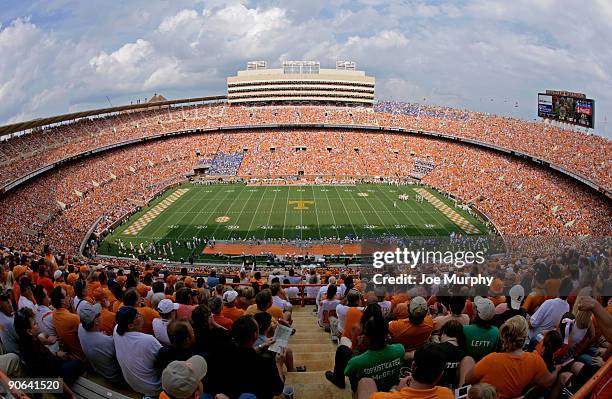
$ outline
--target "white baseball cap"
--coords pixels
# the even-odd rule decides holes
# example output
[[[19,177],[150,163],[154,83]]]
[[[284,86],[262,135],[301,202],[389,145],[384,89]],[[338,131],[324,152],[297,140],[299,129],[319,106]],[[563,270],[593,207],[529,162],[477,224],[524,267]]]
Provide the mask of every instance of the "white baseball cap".
[[[174,310],[178,310],[179,308],[179,304],[173,302],[169,299],[162,299],[157,306],[157,310],[162,314],[167,314],[173,311]]]

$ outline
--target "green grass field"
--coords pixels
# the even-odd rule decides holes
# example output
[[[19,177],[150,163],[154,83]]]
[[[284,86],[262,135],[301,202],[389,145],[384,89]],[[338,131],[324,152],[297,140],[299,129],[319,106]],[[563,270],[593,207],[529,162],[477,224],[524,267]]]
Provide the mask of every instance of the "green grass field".
[[[448,236],[451,232],[466,233],[447,216],[428,201],[415,202],[415,186],[364,185],[344,186],[249,186],[241,184],[200,185],[186,184],[170,190],[133,215],[106,237],[98,252],[103,255],[126,256],[136,253],[140,242],[144,245],[192,241],[193,237],[213,237],[217,240],[284,238],[290,240],[298,240],[353,237],[366,238],[388,235],[397,236]],[[454,207],[452,201],[433,190],[426,190],[454,210],[483,234],[491,234],[483,223],[466,212]],[[174,246],[173,254],[157,254],[151,258],[167,258],[176,260],[193,254],[197,259],[203,248],[203,244],[190,248]],[[399,194],[407,194],[410,198],[407,202],[398,199]],[[124,243],[126,250],[121,251],[117,245],[118,239]],[[136,252],[130,252],[130,242],[135,246]]]

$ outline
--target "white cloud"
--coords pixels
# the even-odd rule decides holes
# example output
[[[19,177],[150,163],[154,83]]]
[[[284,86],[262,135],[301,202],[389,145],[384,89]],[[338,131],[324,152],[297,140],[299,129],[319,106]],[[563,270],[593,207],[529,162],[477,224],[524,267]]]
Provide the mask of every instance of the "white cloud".
[[[107,104],[105,96],[109,96],[115,104],[149,96],[156,92],[172,97],[224,93],[225,76],[233,74],[250,59],[267,59],[272,66],[284,59],[319,59],[323,65],[332,65],[336,59],[352,59],[370,75],[377,76],[377,97],[433,102],[529,118],[535,117],[535,93],[546,88],[582,91],[596,98],[599,128],[608,109],[612,109],[612,52],[606,40],[612,36],[612,2],[605,0],[579,3],[571,0],[492,0],[436,1],[420,0],[304,1],[296,0],[255,2],[224,0],[156,2],[136,0],[125,4],[86,2],[42,2],[33,16],[1,21],[0,35],[0,121],[15,121]],[[517,101],[522,105],[518,108],[508,106]],[[69,6],[71,13],[61,14]]]

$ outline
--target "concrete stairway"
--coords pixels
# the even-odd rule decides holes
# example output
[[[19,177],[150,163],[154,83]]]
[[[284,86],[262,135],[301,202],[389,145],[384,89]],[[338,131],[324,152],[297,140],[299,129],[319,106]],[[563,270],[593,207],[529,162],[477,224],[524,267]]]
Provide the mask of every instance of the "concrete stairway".
[[[294,364],[298,366],[303,365],[307,367],[307,372],[297,372],[287,373],[286,384],[294,387],[294,399],[316,399],[351,399],[352,395],[347,379],[347,387],[342,391],[325,379],[325,370],[333,370],[336,345],[330,340],[330,335],[318,326],[316,316],[313,312],[313,306],[302,307],[296,304],[293,309],[293,326],[297,330],[295,335],[291,337],[289,344],[294,354]]]

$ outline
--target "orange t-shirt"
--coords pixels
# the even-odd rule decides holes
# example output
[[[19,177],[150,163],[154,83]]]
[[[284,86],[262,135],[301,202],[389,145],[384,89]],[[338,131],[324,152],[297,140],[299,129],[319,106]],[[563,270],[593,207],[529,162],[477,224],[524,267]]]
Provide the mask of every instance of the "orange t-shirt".
[[[274,306],[272,306],[265,311],[270,314],[274,320],[283,319],[283,312],[281,308]],[[244,315],[248,315],[252,316],[256,314],[262,312],[257,308],[257,304],[253,304],[248,307],[244,314]]]
[[[535,292],[531,293],[526,297],[524,302],[523,307],[528,314],[534,314],[537,309],[546,299],[544,290],[540,288],[535,288]]]
[[[112,336],[114,328],[116,324],[116,314],[108,310],[109,309],[102,308],[101,311],[100,327],[100,331],[110,336]]]
[[[549,279],[545,281],[544,285],[544,289],[547,296],[548,297],[553,298],[559,295],[559,291],[561,283],[561,279]]]
[[[350,307],[347,312],[345,321],[344,326],[343,337],[352,338],[352,331],[354,326],[360,323],[361,318],[363,314],[363,311],[356,307]]]
[[[541,356],[534,352],[525,352],[518,355],[506,353],[490,353],[483,358],[474,366],[473,373],[474,377],[481,383],[487,383],[496,387],[499,399],[507,399],[520,396],[525,387],[529,384],[537,377],[548,371],[546,365]]]
[[[137,311],[142,315],[144,319],[144,323],[141,332],[148,334],[153,334],[153,330],[152,323],[153,319],[160,318],[159,313],[153,309],[149,307],[136,307]]]
[[[392,341],[395,343],[402,343],[406,351],[413,351],[425,344],[429,339],[433,331],[433,321],[431,316],[427,315],[421,324],[417,325],[412,324],[409,319],[397,320],[389,323],[389,331],[392,337]]]
[[[78,315],[71,313],[66,309],[62,308],[63,309],[56,309],[53,313],[53,322],[62,348],[73,357],[79,359],[83,359],[85,355],[82,350],[78,336],[78,328],[80,321],[80,319]]]
[[[222,315],[232,320],[233,322],[243,315],[244,315],[245,311],[234,306],[230,307],[224,307],[221,312]]]
[[[112,304],[111,308],[113,313],[117,313],[118,310],[123,306],[123,302],[117,300]]]
[[[429,389],[417,389],[409,387],[406,387],[396,392],[378,392],[370,395],[369,399],[454,399],[454,393],[449,389],[445,387],[436,386]]]

